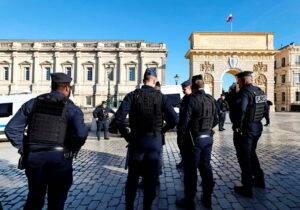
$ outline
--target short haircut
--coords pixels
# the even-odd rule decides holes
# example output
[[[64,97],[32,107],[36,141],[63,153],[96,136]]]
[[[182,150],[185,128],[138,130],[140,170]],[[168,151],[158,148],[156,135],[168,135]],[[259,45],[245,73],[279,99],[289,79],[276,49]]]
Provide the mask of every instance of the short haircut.
[[[192,85],[192,87],[197,89],[202,88],[204,88],[204,81],[202,80],[196,80]]]
[[[70,83],[56,83],[52,82],[51,85],[51,90],[54,91],[61,90],[66,87],[70,87]]]
[[[149,80],[153,77],[156,78],[150,74],[145,74],[147,75],[144,75],[143,82],[145,83],[147,81],[151,81]]]

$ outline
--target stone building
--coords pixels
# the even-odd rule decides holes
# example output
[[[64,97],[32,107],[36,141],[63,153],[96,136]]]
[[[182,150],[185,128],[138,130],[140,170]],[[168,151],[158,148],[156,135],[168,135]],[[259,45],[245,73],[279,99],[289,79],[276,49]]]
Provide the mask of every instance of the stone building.
[[[225,73],[229,73],[235,76],[238,72],[245,71],[253,71],[253,76],[254,84],[258,86],[265,91],[269,100],[274,101],[274,55],[278,52],[274,50],[273,37],[273,33],[261,33],[219,32],[193,32],[190,37],[190,48],[185,57],[189,59],[190,67],[190,76],[203,73],[206,84],[209,86],[211,94],[216,98],[218,98],[222,92],[223,77]]]
[[[158,80],[165,85],[165,74],[167,51],[165,43],[149,43],[142,41],[120,41],[76,40],[0,40],[0,95],[5,95],[22,92],[43,93],[50,91],[50,73],[55,72],[63,72],[70,75],[73,79],[74,93],[74,102],[78,105],[84,107],[91,107],[98,104],[103,100],[107,100],[108,88],[108,84],[110,81],[110,92],[115,105],[123,98],[125,94],[141,85],[144,71],[148,67],[156,68],[158,76]]]
[[[275,83],[275,99],[276,111],[300,111],[300,45],[296,45],[294,42],[290,44],[279,49],[279,53],[275,57],[275,64],[274,62],[275,69],[275,73],[274,77]]]

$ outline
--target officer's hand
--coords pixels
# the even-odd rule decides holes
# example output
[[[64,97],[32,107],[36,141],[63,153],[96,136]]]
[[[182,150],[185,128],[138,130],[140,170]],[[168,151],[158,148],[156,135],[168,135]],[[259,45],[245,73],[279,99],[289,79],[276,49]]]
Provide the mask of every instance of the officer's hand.
[[[22,155],[24,154],[23,147],[21,147],[18,151],[19,154]]]

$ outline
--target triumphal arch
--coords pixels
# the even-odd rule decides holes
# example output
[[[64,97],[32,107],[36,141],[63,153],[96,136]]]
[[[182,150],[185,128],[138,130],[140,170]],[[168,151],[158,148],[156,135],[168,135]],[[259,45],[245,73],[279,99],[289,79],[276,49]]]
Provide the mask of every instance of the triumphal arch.
[[[269,100],[274,101],[274,55],[278,51],[274,50],[273,37],[274,33],[258,33],[222,32],[193,32],[190,37],[190,48],[185,57],[189,59],[190,63],[190,77],[197,74],[202,74],[211,94],[216,98],[218,98],[222,92],[223,77],[225,73],[229,73],[235,76],[238,72],[245,71],[253,71],[253,83],[258,86],[266,92]]]

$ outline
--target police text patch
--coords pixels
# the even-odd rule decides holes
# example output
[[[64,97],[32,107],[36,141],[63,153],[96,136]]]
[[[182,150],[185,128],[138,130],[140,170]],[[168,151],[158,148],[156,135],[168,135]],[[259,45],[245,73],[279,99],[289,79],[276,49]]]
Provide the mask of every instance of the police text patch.
[[[267,100],[266,95],[259,95],[261,96],[256,96],[255,99],[256,103],[265,103]]]

